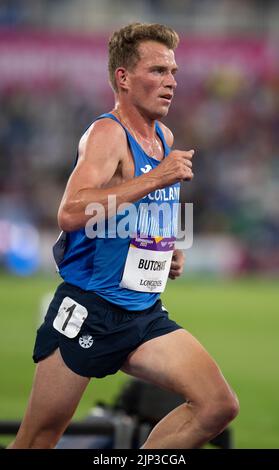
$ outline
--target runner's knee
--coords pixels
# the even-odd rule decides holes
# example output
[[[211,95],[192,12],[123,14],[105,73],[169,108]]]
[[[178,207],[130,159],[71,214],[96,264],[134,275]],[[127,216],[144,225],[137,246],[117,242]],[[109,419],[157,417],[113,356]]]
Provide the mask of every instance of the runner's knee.
[[[210,433],[217,434],[223,430],[238,414],[239,410],[239,403],[237,398],[234,393],[229,392],[222,395],[217,396],[213,399],[208,400],[208,401],[201,409],[199,415],[199,420],[201,425],[204,430]]]

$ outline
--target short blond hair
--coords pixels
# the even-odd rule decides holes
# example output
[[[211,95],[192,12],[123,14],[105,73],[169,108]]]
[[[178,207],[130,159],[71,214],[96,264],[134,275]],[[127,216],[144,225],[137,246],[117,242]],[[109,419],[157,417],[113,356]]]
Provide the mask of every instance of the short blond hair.
[[[131,71],[134,68],[140,58],[138,47],[141,42],[150,40],[164,44],[170,49],[174,50],[177,46],[179,42],[179,35],[171,28],[162,24],[150,23],[132,23],[113,33],[109,41],[108,47],[109,49],[109,58],[108,65],[110,82],[114,90],[117,91],[117,86],[115,78],[115,70],[119,67],[124,67]]]

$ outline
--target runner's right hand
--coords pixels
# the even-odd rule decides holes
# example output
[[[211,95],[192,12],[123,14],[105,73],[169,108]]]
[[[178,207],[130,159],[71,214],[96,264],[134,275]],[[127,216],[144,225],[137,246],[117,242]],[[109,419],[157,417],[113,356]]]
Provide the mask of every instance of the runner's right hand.
[[[194,154],[194,150],[186,151],[176,150],[172,150],[168,156],[161,161],[157,168],[152,171],[154,177],[155,173],[159,183],[158,188],[163,188],[182,181],[188,181],[192,180],[193,176],[192,167],[192,158]]]

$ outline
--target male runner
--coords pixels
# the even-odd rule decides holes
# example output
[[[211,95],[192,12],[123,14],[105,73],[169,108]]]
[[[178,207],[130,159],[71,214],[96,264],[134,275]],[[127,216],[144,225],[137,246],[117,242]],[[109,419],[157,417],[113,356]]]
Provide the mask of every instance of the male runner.
[[[159,298],[168,277],[174,279],[182,273],[184,258],[182,251],[174,249],[175,221],[175,206],[178,202],[180,181],[193,178],[192,167],[193,151],[170,150],[173,143],[173,133],[159,121],[167,115],[176,87],[175,74],[177,70],[174,52],[179,40],[176,32],[164,25],[135,23],[127,26],[114,33],[109,43],[109,67],[110,81],[115,94],[115,107],[110,113],[102,115],[93,122],[80,140],[77,163],[69,180],[59,209],[58,220],[62,233],[54,249],[57,265],[64,282],[59,286],[51,303],[44,322],[38,331],[34,352],[34,361],[38,362],[28,408],[17,436],[11,448],[53,448],[66,428],[91,377],[103,377],[120,369],[128,374],[146,380],[184,396],[186,402],[168,414],[152,431],[142,448],[192,448],[201,446],[223,430],[238,412],[237,398],[225,380],[217,365],[197,340],[187,331],[170,319]],[[134,236],[111,236],[110,229],[106,228],[104,237],[89,238],[87,230],[93,214],[89,204],[104,208],[104,219],[108,220],[115,216],[108,200],[113,197],[117,208],[124,204],[133,204],[138,211]],[[158,206],[163,203],[169,204],[171,215],[162,225],[146,212],[146,203],[152,203]],[[125,215],[125,210],[114,219],[119,223]],[[184,299],[186,319],[188,298]]]

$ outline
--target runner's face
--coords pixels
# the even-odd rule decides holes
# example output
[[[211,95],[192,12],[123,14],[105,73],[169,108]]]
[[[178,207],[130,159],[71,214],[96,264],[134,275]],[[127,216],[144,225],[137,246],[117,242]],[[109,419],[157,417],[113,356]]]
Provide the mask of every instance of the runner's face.
[[[177,66],[175,60],[174,51],[169,49],[164,45],[154,41],[145,41],[139,45],[140,59],[132,71],[128,71],[129,83],[129,90],[130,98],[134,106],[149,115],[150,119],[158,119],[167,115],[173,96],[177,84],[174,77],[177,70]]]

